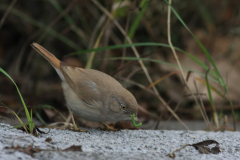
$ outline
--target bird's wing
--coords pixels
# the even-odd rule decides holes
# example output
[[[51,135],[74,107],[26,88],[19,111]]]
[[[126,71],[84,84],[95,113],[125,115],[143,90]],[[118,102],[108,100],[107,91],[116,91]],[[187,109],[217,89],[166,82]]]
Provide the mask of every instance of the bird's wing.
[[[86,104],[90,105],[95,106],[95,104],[101,103],[105,95],[105,93],[102,93],[101,90],[101,86],[97,85],[84,71],[85,70],[81,68],[73,67],[69,66],[62,62],[61,63],[61,69],[64,76],[66,80],[74,91],[75,91],[79,98],[83,100]]]

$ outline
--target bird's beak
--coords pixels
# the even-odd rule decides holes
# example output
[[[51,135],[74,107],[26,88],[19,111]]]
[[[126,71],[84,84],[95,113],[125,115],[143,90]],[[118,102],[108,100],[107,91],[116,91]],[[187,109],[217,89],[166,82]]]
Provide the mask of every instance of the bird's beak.
[[[139,122],[140,122],[137,116],[135,114],[134,116],[134,121]],[[128,116],[132,118],[132,115],[130,115]]]

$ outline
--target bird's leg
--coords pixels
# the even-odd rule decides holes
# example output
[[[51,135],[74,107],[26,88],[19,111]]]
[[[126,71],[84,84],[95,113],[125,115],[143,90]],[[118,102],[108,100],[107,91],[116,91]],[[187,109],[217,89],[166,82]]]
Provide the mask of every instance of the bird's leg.
[[[68,108],[70,114],[69,117],[70,115],[73,123],[73,126],[70,126],[70,129],[76,131],[78,131],[79,130],[75,122],[72,111],[70,111],[72,110]]]
[[[106,124],[102,122],[99,122],[105,127],[101,130],[112,131],[121,131],[118,129],[113,129],[109,126]]]
[[[68,108],[69,110],[70,115],[68,116],[72,116],[71,117],[73,124],[70,124],[68,120],[69,125],[70,126],[68,126],[70,130],[81,132],[89,132],[86,130],[82,130],[78,128],[76,124],[74,119],[73,114],[70,108]]]

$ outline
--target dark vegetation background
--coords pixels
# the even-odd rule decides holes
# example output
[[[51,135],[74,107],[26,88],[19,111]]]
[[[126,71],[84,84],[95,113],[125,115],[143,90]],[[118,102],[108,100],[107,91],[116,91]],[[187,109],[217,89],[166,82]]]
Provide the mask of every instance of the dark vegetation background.
[[[45,104],[53,106],[67,117],[68,113],[62,92],[60,79],[51,65],[30,47],[30,43],[34,41],[43,46],[61,60],[72,66],[85,67],[89,54],[65,57],[70,53],[93,48],[95,41],[109,18],[93,3],[89,0],[73,0],[69,1],[61,0],[18,0],[6,18],[0,29],[0,65],[14,80],[17,84],[27,105],[33,108],[34,118],[40,116],[46,123],[50,123],[63,120],[55,110],[44,108],[40,109],[35,107]],[[208,0],[194,1],[190,0],[180,1],[174,0],[172,4],[187,25],[209,51],[223,76],[227,80],[230,94],[233,101],[236,117],[239,121],[240,88],[239,84],[240,76],[240,9],[240,1],[232,0]],[[139,118],[145,122],[152,120],[156,121],[155,115],[161,120],[167,120],[171,115],[154,95],[138,87],[136,83],[148,87],[149,83],[138,62],[133,62],[120,72],[115,72],[128,61],[118,60],[114,61],[106,59],[123,56],[124,48],[97,52],[91,68],[99,70],[113,76],[117,79],[135,95],[139,104],[153,115],[139,111]],[[167,43],[167,6],[165,2],[160,0],[151,0],[132,39],[134,43],[145,42]],[[180,103],[176,113],[183,120],[203,120],[199,110],[188,92],[184,92],[184,87],[179,73],[166,78],[155,86],[161,95],[173,109]],[[192,37],[172,13],[171,24],[171,32],[173,45],[184,50],[193,55],[209,67],[209,63],[205,55]],[[126,3],[125,7],[121,7],[115,12],[114,17],[127,32],[141,10],[140,6],[141,0],[125,0],[120,3]],[[0,101],[16,112],[23,107],[15,87],[11,81],[1,73],[0,78]],[[136,47],[141,56],[157,60],[161,60],[172,64],[176,64],[170,48],[145,46],[147,47]],[[111,21],[107,25],[98,47],[125,44],[125,38]],[[151,76],[154,81],[168,74],[180,70],[176,67],[147,61],[145,63]],[[217,112],[227,115],[231,124],[230,105],[220,96],[213,92],[213,96]],[[188,57],[182,53],[177,53],[186,73],[191,69],[205,74],[206,71]],[[205,107],[210,120],[212,116],[212,110],[209,103],[205,85],[197,81],[199,92],[203,94]],[[108,0],[101,0],[100,3],[109,11],[118,6],[120,1]],[[0,15],[1,19],[12,1],[8,0],[0,0]],[[0,108],[0,118],[8,118],[12,119],[10,111],[4,108]],[[126,57],[136,57],[131,49],[126,48]],[[78,124],[90,126],[96,125],[79,119]],[[194,93],[196,92],[193,82],[193,78],[189,78],[190,87]],[[127,127],[122,125],[127,123],[119,123],[118,127]],[[210,82],[213,86],[219,87],[215,82]],[[135,84],[129,83],[126,79],[132,80]],[[204,76],[194,75],[204,80]],[[23,110],[19,115],[24,116]],[[69,21],[66,16],[73,19]]]

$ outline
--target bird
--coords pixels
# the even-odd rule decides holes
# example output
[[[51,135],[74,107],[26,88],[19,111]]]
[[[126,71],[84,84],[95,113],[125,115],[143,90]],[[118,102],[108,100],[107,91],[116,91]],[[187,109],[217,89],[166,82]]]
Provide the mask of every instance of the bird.
[[[127,120],[131,120],[134,113],[134,120],[139,121],[137,117],[138,108],[138,104],[135,98],[132,93],[125,88],[115,79],[107,74],[97,70],[91,69],[87,69],[76,67],[70,66],[56,58],[53,54],[37,43],[34,42],[30,45],[51,64],[56,71],[62,81],[62,87],[67,107],[68,107],[72,119],[73,125],[72,130],[77,131],[85,132],[87,130],[82,130],[78,129],[73,117],[73,113],[83,119],[90,121],[99,122],[104,125],[106,130],[117,130],[113,129],[103,122],[116,121]]]

